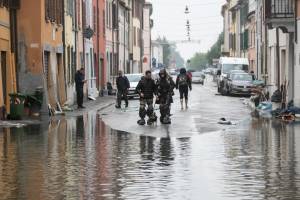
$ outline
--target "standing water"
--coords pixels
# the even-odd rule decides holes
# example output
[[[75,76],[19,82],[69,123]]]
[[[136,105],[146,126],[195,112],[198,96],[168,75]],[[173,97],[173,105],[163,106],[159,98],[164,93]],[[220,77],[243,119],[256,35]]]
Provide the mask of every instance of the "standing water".
[[[41,124],[20,128],[0,129],[0,199],[101,199],[237,199],[300,199],[300,167],[299,163],[300,155],[300,125],[288,125],[267,120],[259,120],[255,119],[238,129],[219,132],[213,132],[185,138],[174,138],[170,132],[169,137],[158,138],[115,131],[106,126],[96,114],[91,113],[80,117],[53,121],[49,124]]]

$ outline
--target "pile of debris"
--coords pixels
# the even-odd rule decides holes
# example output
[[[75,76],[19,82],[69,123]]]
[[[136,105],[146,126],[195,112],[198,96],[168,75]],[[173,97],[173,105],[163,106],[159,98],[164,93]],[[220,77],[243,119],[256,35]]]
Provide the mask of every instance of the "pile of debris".
[[[300,119],[300,109],[299,107],[295,107],[293,101],[292,101],[288,104],[287,108],[279,108],[271,112],[272,116],[278,119],[280,119],[287,122],[296,121],[298,119]]]

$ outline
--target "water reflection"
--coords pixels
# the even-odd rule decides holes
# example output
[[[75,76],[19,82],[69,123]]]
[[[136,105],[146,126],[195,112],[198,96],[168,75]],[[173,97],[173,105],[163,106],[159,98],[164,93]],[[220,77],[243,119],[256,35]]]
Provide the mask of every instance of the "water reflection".
[[[201,198],[206,199],[300,199],[299,190],[300,186],[299,147],[300,140],[298,124],[290,125],[274,121],[259,119],[253,119],[250,123],[236,129],[221,133],[203,134],[190,138],[173,138],[171,132],[164,138],[141,136],[109,129],[95,113],[90,113],[81,117],[68,119],[54,120],[47,124],[42,124],[16,129],[0,129],[0,199],[197,199]]]

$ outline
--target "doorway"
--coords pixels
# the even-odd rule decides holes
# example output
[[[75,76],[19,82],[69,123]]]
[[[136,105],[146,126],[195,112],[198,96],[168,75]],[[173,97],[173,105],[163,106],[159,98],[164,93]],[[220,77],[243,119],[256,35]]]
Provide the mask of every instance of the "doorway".
[[[99,87],[100,85],[99,89],[101,89],[99,90],[104,89],[104,83],[103,79],[105,78],[103,77],[104,71],[104,60],[105,59],[101,58],[99,60],[99,80],[98,78],[99,82]]]
[[[281,70],[280,75],[281,73],[280,85],[283,84],[286,79],[287,79],[286,74],[286,50],[281,50]]]
[[[6,53],[5,51],[1,51],[0,60],[1,58],[1,67],[2,83],[3,99],[4,104],[8,103],[6,102],[7,98],[7,68]]]

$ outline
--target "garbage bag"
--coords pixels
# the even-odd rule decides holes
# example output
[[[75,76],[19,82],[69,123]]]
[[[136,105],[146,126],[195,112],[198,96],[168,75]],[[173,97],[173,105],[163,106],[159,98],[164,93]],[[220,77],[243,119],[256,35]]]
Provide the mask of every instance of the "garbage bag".
[[[271,98],[271,101],[275,103],[278,103],[282,102],[282,94],[280,90],[276,90],[273,94]]]

